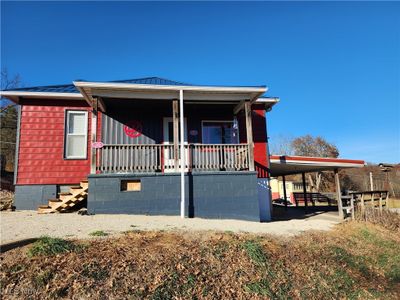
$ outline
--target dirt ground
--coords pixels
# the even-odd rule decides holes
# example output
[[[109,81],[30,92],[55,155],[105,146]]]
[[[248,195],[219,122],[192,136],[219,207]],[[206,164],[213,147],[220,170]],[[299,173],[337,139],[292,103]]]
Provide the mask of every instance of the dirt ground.
[[[50,238],[43,238],[32,244],[5,252],[0,254],[2,265],[0,272],[0,298],[5,299],[91,299],[95,300],[112,299],[151,299],[155,300],[178,299],[306,299],[314,300],[329,299],[400,299],[400,237],[397,232],[364,222],[345,222],[326,232],[312,231],[291,237],[275,236],[263,234],[199,231],[139,231],[134,229],[115,237],[108,237],[89,240],[69,240]]]
[[[129,230],[156,230],[175,231],[179,230],[190,231],[208,230],[215,231],[247,232],[254,233],[264,233],[286,236],[292,236],[308,230],[329,230],[336,224],[340,222],[336,212],[325,213],[302,219],[295,219],[284,221],[276,221],[265,223],[235,220],[203,219],[199,218],[187,219],[182,219],[178,216],[156,216],[134,215],[108,215],[104,214],[88,215],[83,216],[76,213],[40,215],[33,211],[16,211],[14,212],[1,212],[0,216],[1,230],[1,244],[3,244],[28,238],[34,238],[46,235],[54,237],[73,238],[90,238],[89,234],[95,231],[103,231],[111,235],[117,235]]]

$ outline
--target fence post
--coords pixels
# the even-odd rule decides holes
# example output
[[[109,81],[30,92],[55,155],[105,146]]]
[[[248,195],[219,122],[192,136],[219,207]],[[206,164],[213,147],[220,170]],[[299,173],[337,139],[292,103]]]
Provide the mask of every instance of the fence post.
[[[373,180],[373,176],[372,172],[369,173],[370,179],[370,188],[372,192],[374,189]]]
[[[364,193],[362,193],[361,196],[361,215],[364,220],[365,217],[365,208],[364,197]]]

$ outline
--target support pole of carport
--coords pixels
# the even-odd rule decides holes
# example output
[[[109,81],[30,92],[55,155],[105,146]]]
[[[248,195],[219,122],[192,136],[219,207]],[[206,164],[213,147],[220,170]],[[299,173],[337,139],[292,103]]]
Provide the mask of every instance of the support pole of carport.
[[[282,178],[283,184],[283,191],[285,203],[285,209],[286,211],[288,207],[287,202],[287,197],[286,184],[285,177],[283,174]]]
[[[307,201],[307,191],[305,178],[305,174],[306,173],[302,172],[302,179],[303,189],[303,193],[305,208],[305,212],[307,213],[308,204]]]
[[[338,208],[339,216],[342,220],[344,216],[343,213],[343,208],[341,194],[341,190],[339,176],[338,169],[336,169],[334,170],[335,178],[336,192],[337,196]]]
[[[181,166],[180,171],[180,177],[181,203],[180,211],[181,213],[181,218],[185,218],[185,180],[184,175],[186,163],[184,147],[184,115],[183,94],[183,90],[179,91],[180,100],[179,98],[180,104],[180,158],[181,156],[180,162]]]

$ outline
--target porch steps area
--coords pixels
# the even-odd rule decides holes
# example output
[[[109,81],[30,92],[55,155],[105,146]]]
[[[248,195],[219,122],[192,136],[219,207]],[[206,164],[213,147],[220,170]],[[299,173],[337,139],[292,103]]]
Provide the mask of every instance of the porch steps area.
[[[79,186],[74,186],[70,187],[70,192],[65,192],[59,193],[59,197],[55,199],[48,199],[48,205],[42,205],[38,207],[38,213],[42,214],[49,213],[61,212],[65,212],[69,210],[78,204],[87,199],[88,191],[88,180],[81,181]]]

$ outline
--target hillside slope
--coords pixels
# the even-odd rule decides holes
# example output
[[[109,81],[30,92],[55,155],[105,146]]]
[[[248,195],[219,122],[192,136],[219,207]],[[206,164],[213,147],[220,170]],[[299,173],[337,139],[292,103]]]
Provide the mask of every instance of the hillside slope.
[[[62,298],[89,299],[287,299],[398,299],[400,295],[400,234],[375,225],[367,225],[363,223],[351,223],[338,226],[333,231],[308,233],[293,238],[279,239],[275,237],[244,234],[201,232],[151,232],[131,231],[118,238],[102,238],[90,241],[67,241],[45,238],[33,245],[7,252],[2,255],[1,283],[3,299],[31,298],[36,299]]]

